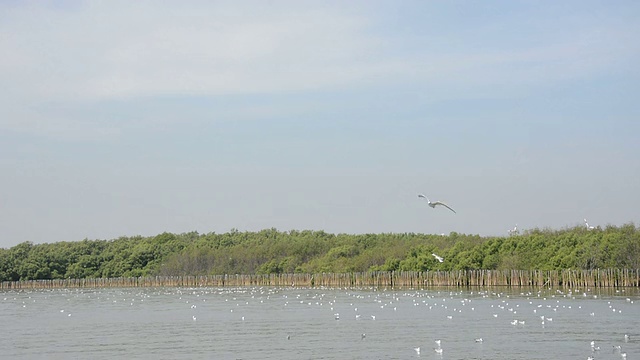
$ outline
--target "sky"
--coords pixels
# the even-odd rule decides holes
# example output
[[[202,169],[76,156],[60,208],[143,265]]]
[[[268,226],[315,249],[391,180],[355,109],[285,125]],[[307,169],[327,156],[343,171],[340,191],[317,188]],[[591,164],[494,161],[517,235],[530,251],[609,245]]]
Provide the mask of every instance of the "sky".
[[[6,1],[0,2],[0,247],[8,248],[26,241],[38,243],[155,235],[162,233],[252,231],[270,228],[281,230],[322,230],[332,233],[459,233],[506,237],[508,229],[563,228],[583,225],[585,217],[592,226],[639,224],[640,190],[640,1],[306,1]],[[428,207],[418,193],[446,203],[457,211]]]

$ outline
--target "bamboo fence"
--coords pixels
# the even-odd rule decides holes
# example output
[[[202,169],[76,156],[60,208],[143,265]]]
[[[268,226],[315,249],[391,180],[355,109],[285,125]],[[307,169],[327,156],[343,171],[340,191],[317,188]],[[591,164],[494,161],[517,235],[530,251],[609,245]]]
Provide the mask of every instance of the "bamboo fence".
[[[160,276],[138,277],[101,278],[7,281],[0,283],[0,289],[39,289],[62,288],[114,288],[137,287],[232,287],[255,286],[328,287],[350,288],[361,287],[419,288],[432,287],[484,287],[497,286],[520,287],[589,288],[640,287],[640,269],[610,269],[576,270],[560,270],[468,270],[408,272],[404,271],[386,272],[323,273],[311,274],[297,273],[275,274],[216,275],[196,276]]]

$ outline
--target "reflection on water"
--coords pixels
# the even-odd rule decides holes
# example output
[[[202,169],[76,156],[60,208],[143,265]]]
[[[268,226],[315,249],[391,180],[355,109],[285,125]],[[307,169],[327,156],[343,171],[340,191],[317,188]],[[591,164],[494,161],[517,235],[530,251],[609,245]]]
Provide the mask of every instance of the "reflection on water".
[[[583,289],[571,291],[506,289],[407,289],[399,290],[283,288],[257,287],[232,289],[194,288],[150,288],[8,291],[0,292],[1,357],[9,359],[131,358],[140,359],[459,359],[585,359],[589,356],[599,359],[622,359],[622,353],[628,353],[627,359],[640,358],[640,294],[636,288],[606,291]]]

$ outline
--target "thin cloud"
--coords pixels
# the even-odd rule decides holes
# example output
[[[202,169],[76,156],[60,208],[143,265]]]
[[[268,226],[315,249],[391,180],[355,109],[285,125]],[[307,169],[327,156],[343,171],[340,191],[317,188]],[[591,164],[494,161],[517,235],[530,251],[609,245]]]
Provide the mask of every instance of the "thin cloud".
[[[0,89],[0,127],[21,131],[57,128],[82,132],[92,129],[91,119],[75,120],[50,108],[47,104],[84,104],[170,96],[204,96],[295,93],[403,84],[418,84],[435,99],[453,97],[479,97],[491,92],[498,96],[505,96],[562,81],[592,76],[638,54],[638,46],[629,45],[628,33],[637,32],[637,25],[620,24],[617,28],[594,31],[578,29],[540,44],[515,49],[500,47],[483,50],[471,47],[448,52],[444,47],[417,49],[412,47],[411,40],[394,33],[381,34],[379,27],[384,18],[371,12],[345,11],[342,6],[276,3],[273,7],[264,3],[204,3],[190,7],[170,8],[166,3],[148,2],[87,2],[77,6],[58,7],[36,3],[8,8],[0,28],[0,75],[9,85]],[[97,134],[118,132],[111,129],[98,126]],[[459,35],[438,34],[441,39]]]
[[[93,99],[139,97],[172,94],[212,95],[236,93],[256,93],[318,89],[330,84],[345,83],[368,75],[367,58],[375,45],[365,32],[366,20],[320,9],[280,12],[278,8],[266,13],[235,14],[235,8],[230,16],[214,8],[202,9],[206,16],[173,18],[172,10],[159,5],[123,7],[92,5],[71,13],[38,8],[16,14],[24,21],[16,21],[2,30],[6,39],[1,46],[11,56],[0,61],[0,69],[26,94],[34,94],[48,99],[65,100],[70,98]]]

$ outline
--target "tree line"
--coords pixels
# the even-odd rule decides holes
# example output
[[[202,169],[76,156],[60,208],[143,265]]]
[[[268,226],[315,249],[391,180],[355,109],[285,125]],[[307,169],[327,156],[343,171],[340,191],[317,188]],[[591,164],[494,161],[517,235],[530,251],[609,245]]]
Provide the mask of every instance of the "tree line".
[[[411,233],[351,234],[332,234],[321,231],[303,230],[279,231],[273,228],[254,232],[241,232],[235,229],[223,234],[190,232],[180,234],[164,233],[149,237],[136,236],[105,240],[88,240],[37,244],[25,242],[7,249],[0,247],[0,281],[75,278],[137,277],[142,276],[293,273],[341,273],[371,271],[406,271],[487,269],[544,270],[612,268],[640,268],[640,229],[633,224],[591,229],[577,227],[558,230],[544,229],[532,229],[518,235],[503,237],[484,237],[453,232],[446,236]],[[436,254],[445,259],[440,263],[432,254]]]

